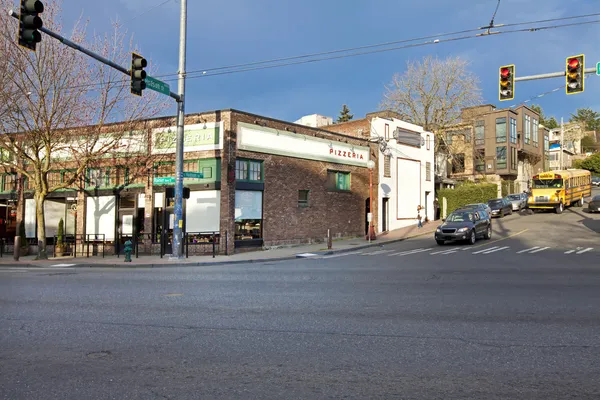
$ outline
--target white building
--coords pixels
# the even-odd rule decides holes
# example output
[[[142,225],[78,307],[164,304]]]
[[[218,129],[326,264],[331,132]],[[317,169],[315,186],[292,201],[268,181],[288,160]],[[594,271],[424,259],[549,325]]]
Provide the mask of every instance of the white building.
[[[374,205],[375,217],[377,222],[376,229],[377,233],[398,229],[417,224],[417,208],[419,204],[423,209],[420,214],[424,221],[426,217],[433,221],[435,214],[433,206],[435,193],[434,158],[434,134],[426,131],[421,127],[398,119],[397,114],[387,111],[367,114],[366,118],[333,125],[325,129],[356,136],[363,137],[377,143],[379,148],[377,156],[378,185],[375,192]]]
[[[551,145],[549,152],[549,166],[550,170],[558,170],[571,168],[573,163],[573,156],[576,154],[572,151],[564,148],[562,152],[562,161],[561,158],[561,149],[559,144]]]
[[[311,115],[304,116],[298,120],[295,121],[296,124],[298,124],[317,128],[332,125],[333,123],[333,118],[317,114],[313,114]]]

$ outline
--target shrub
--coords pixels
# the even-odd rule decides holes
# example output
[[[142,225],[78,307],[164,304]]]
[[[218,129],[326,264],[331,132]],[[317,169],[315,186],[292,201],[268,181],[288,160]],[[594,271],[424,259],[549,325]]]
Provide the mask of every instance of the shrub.
[[[62,247],[64,243],[64,222],[62,218],[61,218],[58,225],[57,236],[57,240],[56,245]]]
[[[462,185],[454,189],[440,189],[437,196],[440,202],[440,207],[443,203],[442,197],[447,199],[447,214],[465,205],[475,203],[486,203],[489,199],[497,198],[498,189],[496,184],[469,184],[467,185]]]

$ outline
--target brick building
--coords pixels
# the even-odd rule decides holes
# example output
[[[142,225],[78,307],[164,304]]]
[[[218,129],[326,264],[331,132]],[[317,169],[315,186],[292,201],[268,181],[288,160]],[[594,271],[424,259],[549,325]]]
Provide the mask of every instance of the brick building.
[[[190,189],[190,197],[184,201],[184,228],[190,244],[210,243],[214,237],[219,239],[219,252],[230,254],[237,250],[323,240],[329,229],[334,237],[364,236],[369,192],[369,174],[367,162],[373,153],[366,139],[286,122],[231,109],[186,115],[184,158],[184,170],[190,177],[184,179],[184,186]],[[113,245],[134,237],[138,240],[140,251],[169,254],[172,236],[174,199],[166,196],[167,189],[174,184],[175,120],[171,117],[144,121],[144,134],[148,142],[147,151],[154,161],[142,174],[132,175],[134,160],[125,156],[121,161],[95,165],[87,171],[83,185],[52,194],[45,203],[47,233],[50,238],[55,234],[59,219],[64,218],[67,235],[78,235],[81,241],[99,240],[105,244],[105,252],[110,253]],[[20,179],[12,174],[4,173],[1,197],[11,209],[23,209],[27,237],[33,239],[36,234],[35,206],[30,191],[25,187],[23,202],[15,201],[16,185],[4,184]],[[58,180],[67,172],[58,170],[54,172]],[[203,246],[191,246],[192,251],[202,251]]]

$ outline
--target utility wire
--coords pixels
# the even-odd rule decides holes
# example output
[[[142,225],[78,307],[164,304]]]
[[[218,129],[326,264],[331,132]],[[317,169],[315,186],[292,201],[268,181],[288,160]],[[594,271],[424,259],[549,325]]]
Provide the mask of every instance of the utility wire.
[[[137,18],[146,14],[151,11],[164,5],[173,0],[166,0],[162,2],[161,3],[154,6],[139,14],[137,14],[125,22],[129,22]]]
[[[429,39],[436,37],[450,36],[462,33],[469,33],[478,31],[483,28],[478,28],[437,35],[432,35],[416,38],[345,49],[269,60],[191,71],[186,74],[186,79],[193,79],[259,70],[276,68],[350,57],[398,50],[448,42],[458,41],[492,35],[485,34],[461,36],[452,38],[431,40],[383,49],[373,49],[374,48],[393,44],[406,43],[418,40]],[[577,22],[568,24],[533,27],[492,32],[494,34],[529,32],[600,23],[600,19],[591,21]],[[503,25],[503,27],[514,26],[520,26],[528,24],[537,24],[544,21],[551,22],[583,18],[600,14],[600,13],[558,18],[537,21],[517,23]],[[122,83],[124,88],[129,84],[129,80],[117,80],[113,81],[79,85],[67,87],[73,89],[86,87],[92,89],[95,85],[99,88],[103,85],[117,84]],[[176,74],[155,75],[154,77],[172,76]],[[175,81],[179,78],[164,79],[165,82]],[[321,55],[326,57],[306,59],[312,57]],[[339,54],[337,53],[355,51],[349,54]],[[281,63],[272,65],[262,65],[277,62]],[[364,49],[372,49],[365,51],[358,51]],[[284,63],[280,61],[291,61]]]

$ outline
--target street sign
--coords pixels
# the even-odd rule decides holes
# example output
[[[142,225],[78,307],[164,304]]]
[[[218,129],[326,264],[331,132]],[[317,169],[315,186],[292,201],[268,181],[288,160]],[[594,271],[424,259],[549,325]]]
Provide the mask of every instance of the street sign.
[[[170,95],[170,90],[169,85],[161,81],[156,79],[149,76],[146,76],[145,81],[147,89],[148,88],[168,96]]]
[[[153,182],[155,185],[166,184],[175,184],[175,177],[157,177],[155,178],[154,178]]]
[[[596,66],[596,74],[600,76],[600,62],[598,62]]]
[[[204,179],[203,173],[197,172],[183,172],[183,177],[186,178]]]

